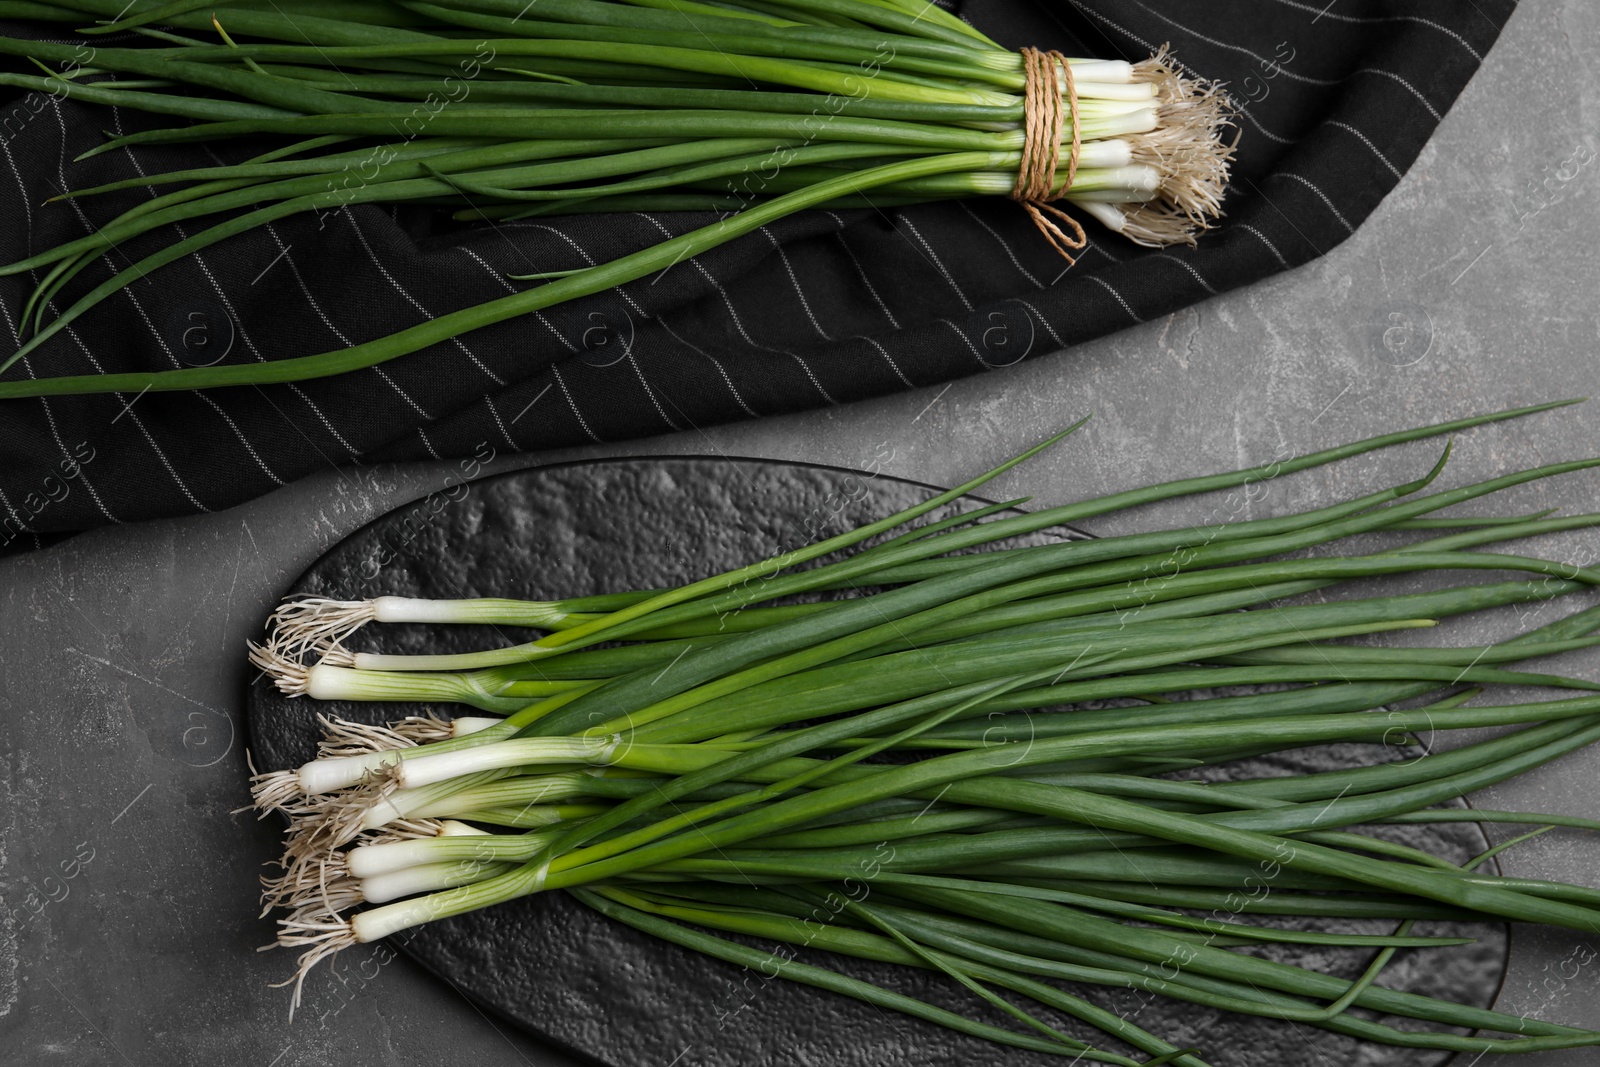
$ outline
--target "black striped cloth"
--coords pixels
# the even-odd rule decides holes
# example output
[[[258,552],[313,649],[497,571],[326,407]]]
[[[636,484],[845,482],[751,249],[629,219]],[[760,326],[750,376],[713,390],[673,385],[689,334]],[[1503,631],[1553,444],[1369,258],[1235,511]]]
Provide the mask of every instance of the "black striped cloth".
[[[1192,249],[1142,250],[1086,222],[1092,246],[1068,270],[1015,205],[1003,200],[792,217],[652,278],[343,377],[293,386],[0,402],[0,552],[22,549],[92,526],[226,508],[326,466],[383,460],[462,459],[647,435],[872,397],[1006,366],[1050,354],[1311,260],[1346,238],[1398,181],[1495,40],[1515,0],[1211,0],[969,0],[960,13],[1006,44],[1054,48],[1075,55],[1139,59],[1168,42],[1189,72],[1227,82],[1238,105],[1241,140],[1224,223]],[[124,289],[8,374],[49,375],[164,368],[216,360],[269,360],[341,348],[513,290],[505,275],[575,268],[614,257],[707,222],[692,214],[586,216],[462,229],[426,211],[363,206],[322,217],[292,217],[173,264]],[[0,114],[0,255],[7,262],[81,235],[155,194],[150,189],[43,206],[57,191],[217,161],[207,149],[137,149],[71,162],[110,131],[137,129],[147,117],[12,92]],[[66,291],[70,297],[176,236],[170,233],[109,250]],[[0,349],[11,346],[35,275],[0,278]]]

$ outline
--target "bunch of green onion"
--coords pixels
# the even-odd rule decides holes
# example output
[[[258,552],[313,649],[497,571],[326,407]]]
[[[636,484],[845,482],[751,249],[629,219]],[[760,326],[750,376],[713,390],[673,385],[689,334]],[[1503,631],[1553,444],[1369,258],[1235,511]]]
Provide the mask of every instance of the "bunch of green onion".
[[[461,718],[419,714],[384,728],[329,719],[319,759],[255,777],[257,807],[290,816],[283,875],[267,881],[267,909],[283,908],[279,944],[302,950],[294,983],[329,955],[430,921],[561,888],[605,915],[675,943],[1017,1047],[1099,1062],[1201,1065],[1203,1057],[1051,983],[1058,980],[1136,990],[1406,1047],[1517,1052],[1600,1044],[1600,1034],[1386,988],[1380,974],[1396,951],[1462,943],[1411,932],[1418,919],[1511,920],[1591,930],[1600,922],[1600,889],[1489,873],[1384,837],[1372,826],[1466,821],[1600,828],[1576,817],[1438,806],[1600,740],[1600,682],[1524,669],[1521,661],[1600,645],[1600,603],[1482,648],[1348,643],[1342,639],[1429,627],[1445,617],[1593,593],[1600,571],[1485,547],[1600,524],[1600,515],[1453,516],[1439,512],[1537,479],[1600,466],[1600,459],[1553,464],[1451,489],[1435,489],[1446,459],[1420,477],[1312,511],[1007,549],[1005,539],[1162,500],[1244,486],[1393,445],[1558,406],[1541,405],[1392,434],[1251,469],[1155,485],[1018,516],[997,504],[914,525],[1060,437],[925,503],[831,539],[682,586],[557,601],[297,600],[282,606],[253,658],[287,692],[319,698],[462,705]],[[1019,1022],[1014,1029],[967,1017],[810,962],[754,950],[726,933],[936,970]],[[1416,733],[1511,727],[1442,754],[1300,776],[1200,781],[1195,772],[1289,749],[1358,742],[1414,754]],[[533,642],[453,655],[388,655],[349,648],[386,622],[523,624],[547,631]],[[1371,964],[1355,981],[1232,949],[1306,943],[1371,949]],[[1347,581],[1434,571],[1497,572],[1430,592],[1331,596]],[[1280,928],[1261,915],[1393,921],[1388,935]],[[1565,689],[1556,699],[1514,702],[1482,694],[1506,686]],[[1062,1018],[1100,1030],[1146,1060],[1062,1031]],[[1333,547],[1358,536],[1391,542],[1355,555]]]
[[[1019,171],[1043,166],[1049,188],[1023,198],[1035,208],[1057,197],[1142,245],[1190,242],[1218,216],[1232,150],[1226,98],[1217,86],[1181,76],[1163,53],[1140,62],[1050,58],[1030,98],[1025,59],[926,0],[743,0],[716,4],[677,0],[238,0],[202,4],[188,0],[0,0],[0,17],[98,23],[80,45],[0,38],[0,54],[27,57],[43,74],[0,74],[0,83],[175,117],[182,123],[112,138],[86,155],[149,144],[208,144],[246,137],[273,147],[242,162],[199,166],[64,193],[58,200],[150,186],[171,188],[85,236],[0,267],[0,275],[33,272],[39,281],[23,316],[33,334],[0,368],[31,352],[117,290],[190,253],[297,212],[330,212],[365,203],[436,205],[464,220],[503,220],[555,213],[696,210],[720,213],[713,223],[601,264],[521,277],[541,283],[386,336],[322,354],[169,371],[0,382],[0,398],[114,390],[173,389],[296,381],[370,366],[482,327],[636,280],[806,208],[882,207],[962,197],[1017,194]],[[82,292],[68,286],[110,246],[177,226],[181,238]],[[1034,215],[1062,253],[1083,245],[1079,223],[1059,214],[1066,228]],[[149,37],[149,47],[100,47],[93,35],[124,29]],[[1030,121],[1052,95],[1058,101],[1059,130]]]

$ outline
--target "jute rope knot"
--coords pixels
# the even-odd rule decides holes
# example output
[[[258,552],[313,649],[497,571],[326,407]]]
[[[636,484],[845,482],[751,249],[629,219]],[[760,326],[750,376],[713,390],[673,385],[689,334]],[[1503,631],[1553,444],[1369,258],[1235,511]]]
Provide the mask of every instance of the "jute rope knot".
[[[1061,52],[1021,48],[1025,78],[1024,101],[1024,140],[1019,168],[1010,197],[1021,204],[1045,238],[1070,264],[1076,261],[1071,253],[1086,248],[1086,236],[1080,224],[1067,213],[1051,204],[1073,186],[1081,145],[1078,100],[1070,64]],[[1056,176],[1061,156],[1063,123],[1071,120],[1071,147],[1066,159],[1067,171],[1059,193],[1056,189]]]

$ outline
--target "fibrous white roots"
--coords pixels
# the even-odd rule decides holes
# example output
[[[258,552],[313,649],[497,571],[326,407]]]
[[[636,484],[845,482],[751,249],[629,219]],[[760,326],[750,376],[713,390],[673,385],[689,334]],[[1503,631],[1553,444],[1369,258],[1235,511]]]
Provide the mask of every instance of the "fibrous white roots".
[[[272,632],[271,643],[284,654],[298,659],[308,653],[323,655],[329,650],[341,646],[346,638],[377,617],[375,601],[343,601],[320,597],[302,597],[282,603],[271,615],[269,622]]]
[[[1164,45],[1154,56],[1133,65],[1133,80],[1155,85],[1158,122],[1154,131],[1129,136],[1133,162],[1154,167],[1162,174],[1161,195],[1148,203],[1124,207],[1121,233],[1138,244],[1156,247],[1179,243],[1195,245],[1195,234],[1209,228],[1222,213],[1221,204],[1238,138],[1223,140],[1222,131],[1233,124],[1231,102],[1221,84],[1186,76]]]

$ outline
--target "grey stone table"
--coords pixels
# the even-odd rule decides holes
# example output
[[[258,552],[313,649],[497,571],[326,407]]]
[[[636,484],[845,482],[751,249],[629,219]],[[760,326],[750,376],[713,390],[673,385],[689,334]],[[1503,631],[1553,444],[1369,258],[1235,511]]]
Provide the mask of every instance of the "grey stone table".
[[[447,484],[455,464],[329,470],[235,511],[88,534],[0,565],[0,1063],[277,1066],[571,1063],[510,1029],[404,961],[374,952],[309,983],[303,1014],[287,1026],[283,955],[252,952],[271,932],[247,904],[277,828],[242,815],[242,645],[287,583],[328,546],[371,518]],[[495,459],[491,471],[593,456],[687,454],[770,457],[879,469],[935,484],[956,482],[1087,412],[1095,418],[1070,444],[1006,478],[997,491],[1047,503],[1235,465],[1470,411],[1598,391],[1600,168],[1562,166],[1600,150],[1600,9],[1584,0],[1527,0],[1418,163],[1365,227],[1325,258],[1293,273],[1065,353],[890,400],[581,451]],[[1600,1028],[1600,938],[1515,931],[1502,1008]],[[1449,477],[1462,481],[1514,467],[1593,454],[1600,441],[1600,405],[1471,433],[1460,438]],[[1560,810],[1600,819],[1600,751],[1581,753],[1479,799],[1482,806]],[[1600,885],[1600,846],[1581,832],[1556,832],[1508,854],[1507,868]],[[1274,485],[1256,513],[1317,505],[1365,472],[1359,468],[1305,473]],[[1518,492],[1526,507],[1596,511],[1600,474],[1586,473]],[[1545,554],[1594,565],[1600,540],[1592,532],[1550,541]],[[1428,445],[1370,461],[1382,473],[1414,471],[1433,457]],[[1582,1050],[1523,1058],[1528,1067],[1600,1063],[1600,1051]],[[1193,518],[1180,502],[1134,516],[1140,524]],[[1596,656],[1573,655],[1550,667],[1600,677]],[[1112,533],[1130,520],[1115,516],[1092,529]]]

